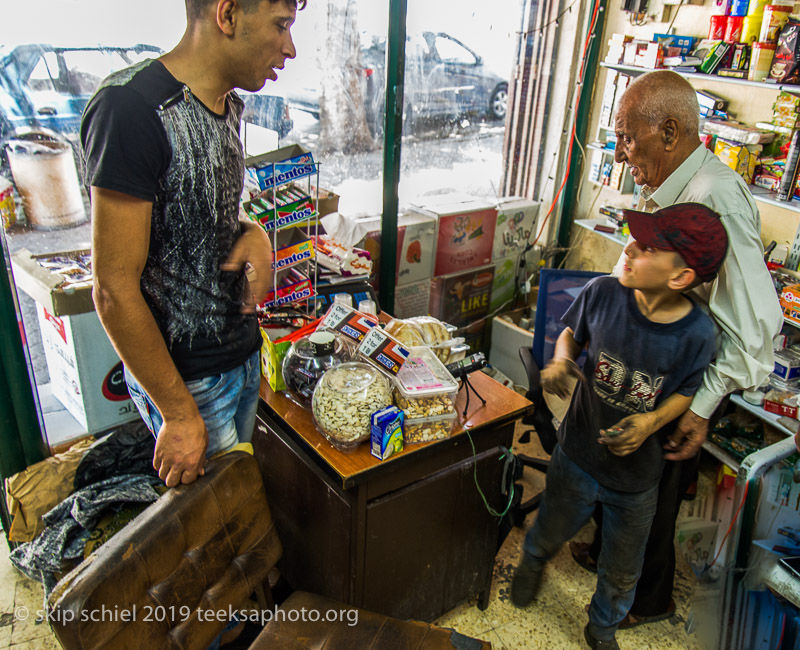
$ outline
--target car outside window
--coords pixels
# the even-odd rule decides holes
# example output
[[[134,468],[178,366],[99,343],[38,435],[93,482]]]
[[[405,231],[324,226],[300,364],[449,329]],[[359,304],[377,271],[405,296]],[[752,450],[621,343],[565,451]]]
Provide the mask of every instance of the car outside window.
[[[474,65],[477,63],[475,55],[460,44],[449,38],[438,35],[436,38],[436,49],[441,60],[446,63],[452,63],[470,65]]]

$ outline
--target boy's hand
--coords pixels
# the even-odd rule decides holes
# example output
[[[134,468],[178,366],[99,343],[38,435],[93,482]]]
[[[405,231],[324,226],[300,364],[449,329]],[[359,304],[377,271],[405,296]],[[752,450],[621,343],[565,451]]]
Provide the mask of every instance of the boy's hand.
[[[611,428],[600,431],[601,437],[597,440],[599,444],[607,445],[610,452],[618,456],[626,456],[636,451],[650,435],[655,432],[657,420],[653,412],[631,415],[621,420]]]
[[[545,368],[541,372],[541,381],[543,390],[547,392],[552,393],[562,399],[568,398],[570,394],[570,383],[567,378],[574,376],[583,381],[583,376],[577,364],[571,359],[563,357],[556,359],[552,359],[547,363]]]

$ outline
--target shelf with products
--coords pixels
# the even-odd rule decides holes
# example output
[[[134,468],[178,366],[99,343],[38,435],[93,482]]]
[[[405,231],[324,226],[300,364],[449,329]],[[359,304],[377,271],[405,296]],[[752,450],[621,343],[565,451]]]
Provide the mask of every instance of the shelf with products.
[[[574,221],[575,225],[593,232],[596,234],[622,246],[624,246],[627,242],[627,237],[617,233],[611,233],[600,231],[595,229],[596,226],[607,226],[609,225],[606,219],[598,218],[593,219],[577,219]]]
[[[732,77],[725,77],[700,73],[682,72],[675,70],[676,73],[687,79],[691,79],[748,86],[771,90],[778,92],[782,91],[800,95],[800,85],[781,84],[763,81],[755,81],[747,79],[740,79]],[[633,74],[641,74],[652,72],[652,69],[622,64],[614,64],[601,61],[600,66],[622,72]]]
[[[603,97],[604,103],[601,109],[600,124],[598,128],[597,139],[590,147],[596,150],[600,150],[603,155],[613,155],[613,150],[602,145],[613,139],[613,131],[610,118],[616,108],[617,99],[608,87],[608,83]],[[695,80],[704,80],[758,87],[775,92],[784,91],[800,95],[800,86],[760,82],[696,73],[679,73],[685,78]],[[778,200],[776,192],[750,184],[749,189],[753,197],[757,202],[800,213],[800,200],[782,201]],[[653,70],[622,64],[612,64],[601,62],[601,66],[624,75],[636,75],[650,72]],[[606,103],[606,92],[611,94],[610,100]]]
[[[786,426],[780,422],[781,416],[767,411],[761,406],[748,403],[739,393],[733,393],[730,397],[730,401],[737,406],[742,408],[777,430],[781,433],[787,436],[793,436],[794,432]]]

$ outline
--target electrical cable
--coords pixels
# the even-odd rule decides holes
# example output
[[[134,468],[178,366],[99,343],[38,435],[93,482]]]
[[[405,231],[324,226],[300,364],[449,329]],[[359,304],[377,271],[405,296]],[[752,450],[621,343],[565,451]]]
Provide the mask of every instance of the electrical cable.
[[[492,508],[485,496],[479,484],[477,474],[477,455],[475,446],[469,431],[465,429],[468,438],[472,448],[473,458],[473,475],[476,488],[482,500],[487,511],[493,516],[500,518],[506,515],[514,501],[515,489],[515,485],[512,480],[507,504],[502,512],[498,512]],[[505,456],[505,452],[501,456],[501,461]]]
[[[557,24],[559,19],[564,16],[567,12],[571,12],[572,8],[579,0],[573,0],[573,2],[559,14],[556,18],[545,24],[532,30],[521,32],[518,34],[527,36],[542,31],[551,25]]]
[[[666,34],[670,34],[680,9],[683,6],[684,0],[680,0],[680,1],[676,7],[673,16],[669,25],[666,31]]]
[[[707,564],[705,568],[708,569],[714,566],[725,544],[725,542],[730,534],[747,497],[749,487],[749,483],[745,483],[744,493],[741,501],[732,519],[727,531],[720,544],[719,549],[711,563]]]
[[[531,245],[535,245],[539,240],[544,231],[546,225],[557,204],[561,194],[569,176],[572,158],[573,144],[576,139],[577,108],[580,102],[586,70],[586,57],[589,45],[594,35],[594,31],[596,24],[600,6],[600,0],[595,0],[593,12],[583,49],[580,68],[577,85],[577,90],[573,104],[574,108],[572,118],[572,125],[568,148],[568,152],[566,166],[563,180],[543,221],[539,232]]]

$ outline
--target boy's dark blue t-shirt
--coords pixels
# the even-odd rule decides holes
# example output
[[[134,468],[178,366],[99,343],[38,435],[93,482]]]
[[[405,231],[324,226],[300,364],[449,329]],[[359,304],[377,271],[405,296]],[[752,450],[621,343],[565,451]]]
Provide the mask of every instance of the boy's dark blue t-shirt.
[[[695,303],[689,314],[677,321],[666,324],[652,322],[639,311],[632,289],[624,287],[615,277],[603,276],[591,280],[562,318],[562,322],[573,330],[576,342],[581,345],[588,344],[587,357],[583,370],[587,382],[579,382],[559,432],[562,448],[571,459],[604,486],[624,492],[639,492],[650,488],[659,481],[664,465],[663,446],[676,421],[650,436],[633,454],[619,458],[598,442],[600,429],[610,428],[628,415],[652,411],[665,399],[675,393],[691,397],[700,385],[704,371],[713,358],[715,350],[714,326],[711,320]]]

